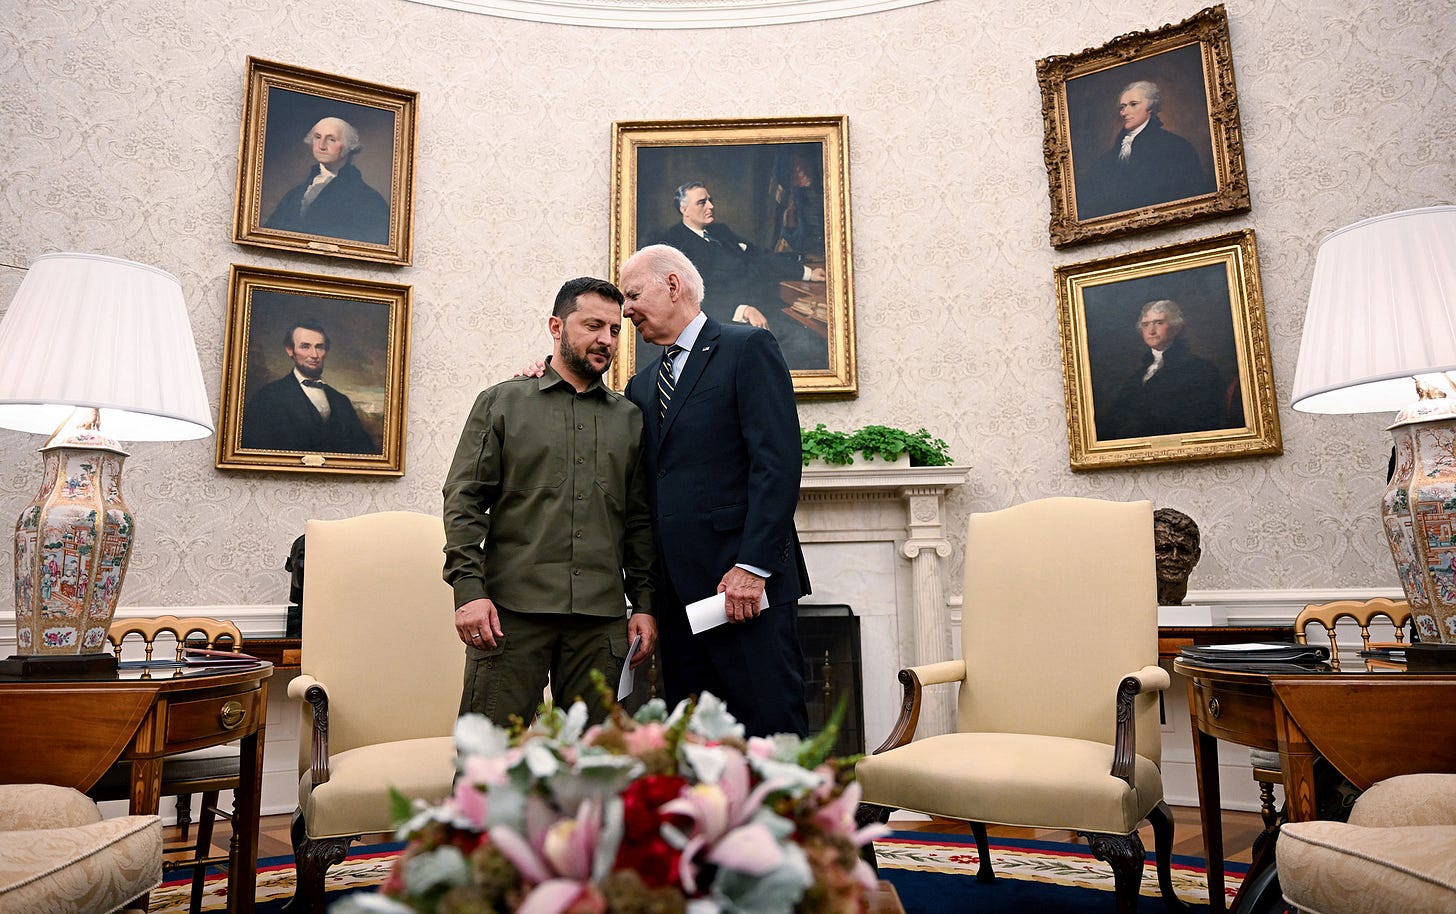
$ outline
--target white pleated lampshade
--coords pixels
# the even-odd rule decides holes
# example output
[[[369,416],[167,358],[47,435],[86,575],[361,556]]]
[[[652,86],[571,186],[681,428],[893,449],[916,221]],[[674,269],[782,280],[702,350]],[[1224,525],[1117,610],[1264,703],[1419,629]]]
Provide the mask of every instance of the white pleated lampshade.
[[[1393,213],[1368,219],[1332,232],[1319,246],[1291,398],[1294,410],[1316,413],[1353,413],[1401,410],[1418,400],[1413,376],[1456,370],[1456,206],[1436,206]]]
[[[0,325],[0,427],[49,435],[77,407],[100,409],[100,426],[106,435],[121,441],[193,440],[213,433],[211,414],[180,283],[172,274],[138,263],[100,255],[60,253],[41,256],[31,265]]]

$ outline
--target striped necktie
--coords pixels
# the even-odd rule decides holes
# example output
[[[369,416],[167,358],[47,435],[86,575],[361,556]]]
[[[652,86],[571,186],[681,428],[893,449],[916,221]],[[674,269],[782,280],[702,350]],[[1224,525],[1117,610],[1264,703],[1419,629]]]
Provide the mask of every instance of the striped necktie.
[[[677,355],[683,351],[683,347],[672,345],[666,351],[663,358],[658,380],[659,402],[659,420],[663,422],[675,388],[673,373],[673,365]]]

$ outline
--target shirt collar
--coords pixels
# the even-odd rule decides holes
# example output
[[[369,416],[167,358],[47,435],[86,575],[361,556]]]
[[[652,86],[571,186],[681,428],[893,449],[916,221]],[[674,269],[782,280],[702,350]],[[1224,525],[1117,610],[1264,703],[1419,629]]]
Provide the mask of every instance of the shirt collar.
[[[545,361],[545,367],[542,375],[538,380],[538,388],[543,391],[562,385],[567,390],[573,394],[577,393],[575,387],[564,379],[554,368],[551,364],[552,356],[548,355]],[[600,377],[589,384],[582,394],[603,392],[606,390]]]
[[[1140,126],[1126,134],[1126,139],[1134,139],[1145,129],[1146,129],[1151,122],[1151,117],[1146,121]]]
[[[674,344],[689,352],[692,350],[706,322],[707,317],[705,312],[701,311],[683,328]]]
[[[305,386],[304,383],[307,379],[312,381],[302,374],[296,366],[292,373],[295,379],[299,384],[301,386]],[[322,383],[321,377],[318,381]]]

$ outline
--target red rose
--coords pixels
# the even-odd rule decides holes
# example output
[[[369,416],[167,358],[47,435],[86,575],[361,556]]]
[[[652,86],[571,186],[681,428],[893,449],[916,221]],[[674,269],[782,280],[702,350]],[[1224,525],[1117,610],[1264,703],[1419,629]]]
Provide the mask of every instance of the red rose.
[[[680,854],[661,837],[661,826],[665,818],[659,811],[660,807],[678,796],[687,782],[682,777],[662,775],[645,775],[632,783],[623,791],[624,813],[624,837],[613,868],[638,872],[645,885],[651,888],[679,887],[678,868]]]

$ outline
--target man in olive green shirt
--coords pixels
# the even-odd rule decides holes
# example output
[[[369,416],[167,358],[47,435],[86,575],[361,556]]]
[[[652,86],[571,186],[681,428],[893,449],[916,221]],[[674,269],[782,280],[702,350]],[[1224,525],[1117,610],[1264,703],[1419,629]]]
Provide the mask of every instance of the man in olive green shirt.
[[[653,653],[657,629],[651,612],[653,547],[644,463],[643,420],[637,407],[600,381],[617,349],[623,296],[610,282],[585,277],[567,282],[558,294],[548,324],[555,346],[542,377],[516,377],[480,392],[466,422],[443,491],[446,535],[444,577],[456,595],[455,626],[468,654],[460,712],[482,713],[503,727],[515,716],[530,722],[549,677],[554,700],[563,707],[579,697],[586,699],[594,722],[606,715],[591,686],[590,673],[596,668],[614,685],[626,660],[635,667]],[[642,637],[634,656],[626,657],[632,638]],[[624,620],[628,596],[635,610]]]

